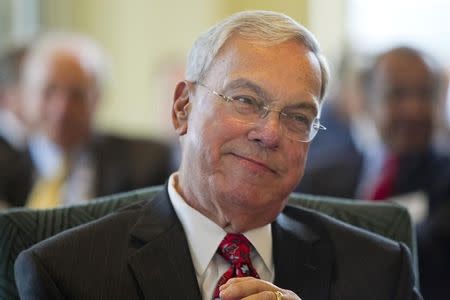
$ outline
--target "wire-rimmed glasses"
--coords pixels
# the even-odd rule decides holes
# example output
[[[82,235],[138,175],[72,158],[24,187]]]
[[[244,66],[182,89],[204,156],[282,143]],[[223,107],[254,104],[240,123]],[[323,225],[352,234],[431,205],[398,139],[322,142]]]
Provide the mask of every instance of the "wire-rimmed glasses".
[[[202,83],[196,82],[197,85],[201,86],[228,103],[229,103],[232,108],[236,118],[244,122],[253,124],[266,117],[271,111],[278,113],[283,134],[290,139],[303,142],[311,142],[319,130],[326,130],[326,127],[320,124],[320,120],[309,111],[296,109],[295,111],[290,112],[284,109],[279,110],[270,108],[264,101],[251,96],[239,96],[231,97],[218,92]]]

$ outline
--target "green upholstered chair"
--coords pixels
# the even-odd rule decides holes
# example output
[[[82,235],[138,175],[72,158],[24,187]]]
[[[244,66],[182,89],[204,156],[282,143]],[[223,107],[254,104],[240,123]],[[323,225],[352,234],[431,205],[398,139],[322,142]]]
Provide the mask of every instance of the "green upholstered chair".
[[[111,212],[135,202],[150,198],[164,187],[156,186],[101,198],[89,202],[85,204],[63,207],[46,210],[32,210],[23,208],[6,210],[0,213],[0,299],[18,299],[18,295],[14,280],[14,261],[21,251],[33,245],[62,231],[99,218]],[[404,208],[393,204],[378,204],[327,197],[322,197],[300,194],[294,194],[290,200],[291,204],[322,212],[343,221],[382,235],[391,239],[403,242],[410,248],[414,258],[414,265],[417,275],[416,246],[415,236],[409,214]]]

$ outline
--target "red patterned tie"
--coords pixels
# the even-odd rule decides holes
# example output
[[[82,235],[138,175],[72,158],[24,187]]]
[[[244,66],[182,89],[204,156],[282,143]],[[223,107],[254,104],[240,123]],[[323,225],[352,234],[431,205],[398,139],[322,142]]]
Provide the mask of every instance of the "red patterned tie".
[[[230,268],[222,275],[217,284],[214,294],[214,299],[219,299],[219,287],[228,281],[228,279],[235,277],[242,277],[251,276],[256,278],[260,278],[253,266],[250,259],[251,244],[246,237],[241,234],[227,234],[220,244],[217,251],[221,256],[231,264]]]

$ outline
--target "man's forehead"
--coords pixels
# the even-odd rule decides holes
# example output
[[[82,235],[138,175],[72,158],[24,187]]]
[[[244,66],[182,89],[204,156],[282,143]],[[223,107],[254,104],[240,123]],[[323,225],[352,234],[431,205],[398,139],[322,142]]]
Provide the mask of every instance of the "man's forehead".
[[[65,51],[60,50],[50,54],[47,58],[47,63],[49,68],[59,69],[62,68],[66,68],[79,69],[85,72],[85,71],[82,64],[79,59],[75,54]]]
[[[389,53],[380,58],[379,61],[375,67],[375,75],[386,77],[390,77],[394,76],[398,77],[407,78],[413,74],[419,74],[425,77],[433,77],[434,73],[432,67],[426,62],[424,58],[414,54],[408,53],[399,53],[395,52],[393,53]]]
[[[255,44],[252,40],[248,40],[234,36],[228,40],[214,59],[205,77],[206,80],[212,83],[216,82],[221,88],[225,88],[227,81],[233,82],[233,85],[240,85],[245,84],[249,86],[254,83],[258,86],[262,86],[266,88],[271,83],[281,85],[289,86],[289,90],[300,88],[319,97],[321,84],[321,69],[317,57],[301,43],[295,40],[290,40],[277,44],[267,45]],[[266,84],[261,84],[259,79],[266,82]],[[243,78],[248,80],[235,80],[238,78]]]
[[[69,79],[72,81],[80,83],[86,83],[95,80],[94,75],[83,63],[75,54],[68,52],[61,51],[63,52],[58,52],[53,55],[49,57],[45,74],[42,74],[46,80],[59,81],[64,81]]]
[[[301,40],[294,38],[277,41],[268,41],[254,38],[254,39],[249,38],[241,36],[237,32],[231,35],[221,47],[213,60],[224,52],[227,51],[241,51],[246,48],[259,47],[263,49],[268,49],[276,52],[278,48],[287,44],[291,44],[298,47],[298,52],[308,53],[310,50]]]

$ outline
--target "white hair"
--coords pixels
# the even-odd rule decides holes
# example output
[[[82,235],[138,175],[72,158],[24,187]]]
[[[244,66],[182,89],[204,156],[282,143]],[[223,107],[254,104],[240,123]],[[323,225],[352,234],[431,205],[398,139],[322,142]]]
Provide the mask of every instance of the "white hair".
[[[310,31],[300,24],[288,16],[280,13],[268,11],[245,11],[234,14],[212,27],[206,32],[201,35],[195,42],[188,55],[186,72],[185,76],[187,80],[195,82],[202,81],[215,58],[218,53],[230,37],[236,34],[243,38],[259,44],[270,46],[280,44],[289,40],[296,40],[303,45],[314,54],[319,63],[321,72],[321,88],[320,99],[323,99],[329,82],[329,69],[327,61],[321,52],[317,41]]]
[[[88,73],[92,75],[97,89],[101,89],[107,77],[108,62],[104,53],[100,46],[92,39],[79,33],[65,32],[55,32],[46,34],[36,41],[34,45],[32,46],[26,59],[24,65],[23,75],[25,84],[30,83],[34,83],[42,79],[43,74],[48,66],[48,61],[54,54],[62,52],[72,55],[77,59],[83,69]]]

